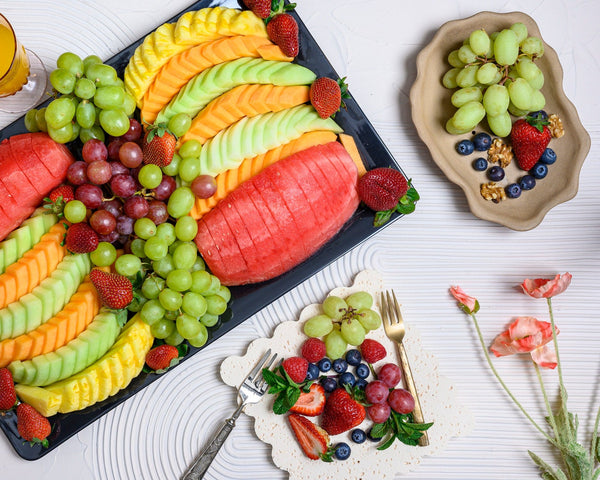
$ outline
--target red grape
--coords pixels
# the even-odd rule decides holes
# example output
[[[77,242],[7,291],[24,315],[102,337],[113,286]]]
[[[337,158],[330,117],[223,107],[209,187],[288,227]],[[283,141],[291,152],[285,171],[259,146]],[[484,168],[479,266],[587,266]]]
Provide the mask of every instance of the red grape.
[[[389,387],[383,382],[379,380],[369,382],[365,388],[365,394],[367,402],[374,404],[382,403],[386,401],[389,393]]]
[[[138,219],[143,217],[147,215],[149,208],[147,200],[143,197],[139,196],[134,196],[127,199],[124,204],[124,211],[127,216],[133,219]]]
[[[390,392],[388,397],[387,402],[393,410],[401,414],[408,414],[414,410],[415,402],[413,397],[410,392],[404,389],[395,389]]]
[[[137,141],[141,136],[142,130],[142,126],[137,120],[132,118],[130,121],[130,125],[129,129],[121,138],[127,142],[133,141]]]
[[[116,218],[122,213],[122,202],[118,199],[111,199],[113,200],[108,200],[103,202],[101,209],[103,209],[109,212]]]
[[[377,378],[386,384],[390,388],[394,388],[400,381],[402,376],[400,368],[396,365],[392,363],[387,363],[380,368],[378,373]]]
[[[390,406],[386,403],[379,403],[371,405],[367,408],[367,412],[372,421],[377,424],[385,422],[389,417],[391,412]]]
[[[192,191],[196,197],[204,199],[209,198],[214,195],[217,189],[217,186],[215,178],[209,175],[200,175],[194,179],[191,184],[190,187]]]
[[[93,183],[98,185],[102,185],[106,183],[111,179],[112,175],[112,171],[110,165],[107,161],[103,160],[97,160],[99,161],[94,161],[88,164],[87,170],[87,174],[89,181]]]
[[[106,210],[96,210],[89,219],[89,224],[98,234],[103,235],[107,235],[114,231],[116,227],[116,220],[113,214]]]
[[[98,186],[90,184],[83,184],[78,187],[75,191],[75,198],[83,202],[86,207],[92,209],[96,209],[100,207],[103,201],[103,197],[102,190]]]
[[[129,168],[133,168],[137,167],[141,164],[143,159],[143,155],[142,150],[138,144],[132,141],[127,142],[122,144],[119,153],[119,159],[123,165]]]
[[[133,233],[134,219],[130,218],[125,215],[120,215],[116,220],[116,230],[119,234],[124,235],[129,235]]]
[[[121,138],[117,138],[109,142],[108,147],[108,157],[112,160],[119,160],[119,152],[121,145],[126,142]]]
[[[154,193],[154,199],[158,200],[166,201],[177,187],[176,182],[173,177],[167,175],[163,175],[161,183],[157,187],[152,190]]]
[[[108,158],[108,150],[106,146],[102,141],[98,139],[92,138],[83,145],[82,154],[83,159],[88,163],[90,163],[101,160],[104,161]]]
[[[116,195],[123,198],[128,198],[135,194],[137,186],[136,182],[134,178],[128,174],[122,174],[114,176],[111,180],[110,185],[113,192]]]
[[[169,217],[169,214],[167,210],[167,205],[162,201],[154,200],[149,203],[148,210],[146,217],[153,221],[154,225],[158,225],[167,221]]]
[[[117,241],[120,237],[120,235],[115,231],[117,230],[113,230],[112,232],[106,235],[98,234],[99,242],[104,242],[113,243]]]
[[[82,185],[88,182],[87,173],[87,163],[83,161],[76,161],[69,166],[67,170],[67,179],[71,184],[76,185]]]
[[[109,163],[111,167],[112,175],[114,176],[122,174],[130,174],[129,169],[125,166],[119,161],[111,161]]]

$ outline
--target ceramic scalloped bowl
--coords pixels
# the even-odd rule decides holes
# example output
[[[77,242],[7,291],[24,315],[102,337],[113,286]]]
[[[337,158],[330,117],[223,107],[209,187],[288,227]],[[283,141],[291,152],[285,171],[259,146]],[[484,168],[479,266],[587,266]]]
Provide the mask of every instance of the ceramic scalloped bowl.
[[[565,129],[565,135],[559,139],[553,138],[549,145],[557,154],[557,162],[549,166],[549,174],[543,179],[538,181],[535,189],[524,191],[518,199],[507,199],[498,203],[485,200],[480,194],[480,185],[489,181],[484,172],[475,171],[471,165],[478,153],[485,157],[486,152],[474,152],[468,156],[460,156],[455,149],[456,143],[465,138],[471,138],[471,134],[451,135],[445,131],[445,123],[457,109],[450,104],[451,91],[443,87],[441,80],[445,72],[451,68],[446,60],[449,52],[459,47],[471,31],[482,28],[489,32],[500,30],[518,22],[525,23],[530,35],[541,37],[538,27],[532,18],[521,12],[502,13],[482,12],[465,19],[447,22],[438,31],[428,46],[419,53],[417,60],[417,77],[410,93],[413,120],[420,136],[429,149],[434,160],[450,181],[461,187],[466,195],[470,210],[477,217],[504,225],[515,230],[528,230],[537,226],[551,208],[573,198],[577,193],[580,170],[590,148],[590,137],[582,125],[575,108],[566,96],[562,88],[563,72],[556,52],[544,42],[545,54],[535,61],[545,74],[545,82],[542,91],[546,99],[546,112],[559,114]],[[506,169],[506,178],[498,184],[504,185],[516,181],[525,174],[514,161]],[[485,121],[476,127],[476,131],[489,131]]]

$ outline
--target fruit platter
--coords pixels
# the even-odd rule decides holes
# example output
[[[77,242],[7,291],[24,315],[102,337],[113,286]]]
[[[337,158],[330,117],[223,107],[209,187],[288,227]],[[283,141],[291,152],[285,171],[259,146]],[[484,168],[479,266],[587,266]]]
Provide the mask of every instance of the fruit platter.
[[[209,344],[391,222],[414,210],[418,195],[288,2],[273,2],[278,11],[254,12],[238,2],[201,0],[105,62],[92,53],[84,59],[68,51],[59,57],[50,77],[55,96],[0,132],[0,161],[5,173],[0,190],[7,202],[1,205],[0,344],[2,392],[16,391],[0,401],[0,426],[17,452],[28,461],[39,458]]]
[[[578,190],[580,170],[590,148],[590,137],[582,125],[576,110],[563,91],[563,71],[556,52],[543,41],[538,27],[532,18],[521,12],[503,13],[482,12],[468,18],[449,22],[441,27],[427,47],[420,52],[417,60],[418,76],[411,90],[412,117],[419,135],[429,149],[433,159],[446,176],[463,190],[472,213],[480,218],[504,225],[515,230],[528,230],[537,226],[551,208],[574,197]]]

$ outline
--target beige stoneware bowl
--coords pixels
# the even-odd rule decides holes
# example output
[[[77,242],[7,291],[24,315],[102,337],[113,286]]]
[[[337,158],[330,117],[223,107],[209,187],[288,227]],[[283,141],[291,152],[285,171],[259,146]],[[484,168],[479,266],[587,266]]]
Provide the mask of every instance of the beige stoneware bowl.
[[[508,198],[498,203],[486,200],[480,194],[480,185],[489,181],[485,172],[474,171],[470,163],[479,156],[486,156],[486,152],[475,152],[471,155],[463,156],[456,153],[455,146],[460,140],[471,138],[471,134],[459,135],[449,135],[444,126],[456,109],[450,103],[452,91],[443,87],[441,80],[444,74],[450,67],[446,59],[450,51],[459,47],[471,31],[482,28],[489,32],[500,30],[518,22],[525,23],[530,35],[541,37],[538,27],[532,18],[521,12],[503,13],[482,12],[465,19],[447,22],[438,31],[430,43],[417,56],[417,77],[410,93],[413,120],[420,136],[429,149],[434,160],[450,181],[460,186],[466,195],[470,210],[477,217],[504,225],[515,230],[528,230],[537,226],[551,208],[574,197],[578,191],[579,172],[590,148],[590,137],[582,125],[576,110],[563,91],[563,71],[556,52],[544,42],[545,52],[536,62],[546,76],[542,92],[546,99],[546,112],[558,114],[565,128],[565,135],[559,139],[553,138],[549,145],[557,154],[557,161],[549,167],[548,175],[544,179],[538,180],[535,189],[524,191],[518,199]],[[505,169],[506,178],[498,184],[505,185],[515,182],[526,173],[514,161]],[[476,132],[489,130],[485,121],[476,128]]]

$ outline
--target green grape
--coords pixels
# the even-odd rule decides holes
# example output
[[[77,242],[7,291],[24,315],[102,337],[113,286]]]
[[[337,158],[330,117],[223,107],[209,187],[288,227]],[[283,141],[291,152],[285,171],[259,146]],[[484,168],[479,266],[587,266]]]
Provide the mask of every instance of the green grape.
[[[462,88],[471,87],[477,84],[477,72],[479,68],[477,65],[472,65],[463,68],[458,74],[456,78],[456,82],[458,86]]]
[[[458,109],[452,118],[454,126],[460,130],[466,129],[467,131],[472,129],[485,117],[485,110],[482,104],[479,102],[472,101],[465,104]]]
[[[488,59],[492,59],[494,55],[494,39],[491,38],[491,36],[488,38],[490,38],[490,39],[488,51],[486,52],[485,57]]]
[[[97,88],[94,95],[94,104],[102,109],[116,109],[121,108],[124,100],[124,90],[116,85],[111,85]]]
[[[196,237],[198,229],[198,225],[195,219],[188,215],[180,217],[176,222],[175,227],[175,234],[177,238],[182,241],[192,241]]]
[[[183,338],[192,338],[199,334],[202,329],[202,325],[197,318],[193,316],[186,313],[183,313],[177,316],[176,324],[177,330]]]
[[[487,88],[483,97],[483,105],[487,114],[491,116],[498,116],[507,110],[510,101],[508,89],[502,85],[492,85]]]
[[[25,126],[29,132],[36,132],[40,130],[39,126],[38,126],[36,117],[37,117],[38,110],[34,109],[30,109],[26,114],[24,120]]]
[[[348,306],[345,300],[337,296],[330,295],[324,300],[322,304],[323,312],[331,319],[340,319],[346,312]]]
[[[137,272],[141,271],[141,259],[137,256],[133,254],[123,254],[116,259],[115,264],[115,271],[121,275],[128,276],[134,276]]]
[[[191,272],[192,280],[192,284],[190,288],[191,291],[196,293],[203,294],[208,290],[211,285],[211,275],[205,270],[199,270]]]
[[[197,140],[189,140],[184,142],[179,149],[179,154],[183,157],[199,157],[202,149],[202,144]]]
[[[75,122],[73,122],[72,125],[72,133],[71,137],[69,141],[76,141],[79,136],[80,130],[81,128],[79,124]]]
[[[48,134],[55,142],[63,144],[71,141],[74,132],[72,123],[68,123],[60,128],[53,128],[49,126],[48,129]]]
[[[104,130],[107,133],[112,136],[117,137],[125,134],[129,130],[130,122],[128,117],[123,110],[117,109],[110,110],[102,110],[99,115],[100,125]]]
[[[490,39],[492,42],[496,39],[500,32],[498,31],[496,31],[489,34]]]
[[[208,308],[208,299],[206,299],[200,294],[190,291],[188,291],[183,295],[181,309],[186,313],[196,318],[200,318],[202,316],[207,313]],[[212,314],[219,314],[212,312],[208,312]]]
[[[332,321],[330,317],[324,314],[320,314],[312,317],[307,320],[303,326],[303,330],[306,335],[313,338],[320,337],[327,335],[333,330],[333,325]]]
[[[192,272],[205,270],[206,266],[204,261],[201,256],[197,256],[195,261],[190,270]]]
[[[144,252],[147,257],[151,260],[155,261],[160,259],[166,256],[168,252],[168,246],[166,242],[162,239],[155,236],[147,239],[144,247]]]
[[[453,118],[450,118],[446,123],[445,127],[447,132],[453,135],[457,135],[462,134],[469,132],[472,128],[463,129],[459,129],[454,125]]]
[[[530,110],[533,111],[537,111],[542,109],[545,107],[546,101],[544,96],[541,91],[536,89],[537,90],[533,90],[532,97],[531,96]]]
[[[90,55],[83,59],[84,73],[86,72],[88,67],[93,64],[101,64],[103,63],[101,59],[101,58],[96,55]]]
[[[160,293],[165,287],[165,280],[158,276],[154,275],[147,277],[142,284],[141,291],[144,296],[149,299],[157,299]]]
[[[186,242],[179,245],[174,251],[172,255],[173,260],[174,264],[177,269],[182,269],[191,270],[197,257],[197,248],[195,244],[191,242]]]
[[[111,243],[107,242],[99,242],[99,243],[96,249],[90,253],[90,259],[93,264],[100,267],[104,267],[112,265],[115,261],[117,254],[115,247]]]
[[[170,288],[164,288],[159,294],[158,299],[163,308],[170,311],[176,311],[181,307],[182,303],[182,294]]]
[[[203,294],[205,297],[211,295],[216,295],[219,290],[221,286],[221,282],[220,281],[216,276],[212,275],[210,277],[211,282],[208,288]]]
[[[40,131],[45,132],[47,132],[47,121],[46,123],[45,117],[46,107],[39,109],[36,114],[36,123]]]
[[[451,51],[447,58],[448,63],[453,67],[460,68],[464,66],[465,64],[460,59],[458,55],[458,49],[456,50]]]
[[[176,176],[178,173],[179,166],[181,161],[181,156],[177,153],[175,153],[170,164],[162,168],[163,173],[170,176]]]
[[[222,284],[217,292],[218,297],[219,295],[227,304],[231,299],[231,293],[228,287],[223,285]]]
[[[96,89],[95,83],[87,78],[83,77],[77,80],[74,87],[73,93],[79,98],[89,100],[95,95]]]
[[[341,328],[340,332],[342,337],[348,344],[356,346],[360,345],[365,339],[366,332],[362,325],[359,321],[353,320],[348,321],[342,321]]]
[[[210,314],[207,313],[200,318],[200,322],[206,326],[207,327],[211,327],[215,326],[218,322],[219,320],[219,316]]]
[[[168,274],[175,269],[174,263],[171,255],[167,253],[165,256],[159,259],[152,262],[152,267],[155,273],[166,279]]]
[[[140,316],[144,322],[152,326],[164,318],[165,310],[159,301],[155,299],[149,299],[143,306],[140,311]]]
[[[166,241],[169,246],[174,242],[176,238],[175,231],[175,226],[168,222],[164,222],[156,227],[156,236]]]
[[[78,200],[70,200],[65,206],[63,212],[64,216],[66,220],[72,223],[78,223],[84,221],[86,217],[87,211],[84,203]]]
[[[103,133],[103,131],[100,126],[100,123],[99,116],[102,110],[99,107],[95,106],[96,114],[95,126],[97,126]]]
[[[131,117],[135,111],[135,110],[137,106],[134,97],[129,93],[125,91],[124,95],[124,99],[122,104],[121,107],[122,109],[128,117]]]
[[[91,139],[97,139],[104,142],[105,140],[105,136],[104,132],[100,126],[96,125],[90,128],[82,128],[80,131],[80,141],[84,144]],[[98,116],[96,119],[98,120]]]
[[[327,355],[332,361],[343,356],[347,348],[347,343],[342,336],[339,330],[334,329],[326,336],[325,341]]]
[[[203,346],[206,342],[208,338],[208,332],[206,328],[203,324],[200,323],[201,327],[201,331],[199,334],[194,337],[187,339],[190,344],[194,347],[199,348]]]
[[[169,247],[169,253],[172,255],[175,250],[179,245],[183,243],[183,242],[179,240],[174,240]]]
[[[540,71],[536,76],[532,78],[527,80],[529,84],[533,90],[539,90],[543,87],[545,80],[543,73]]]
[[[167,285],[169,288],[178,292],[183,292],[189,290],[192,284],[192,278],[191,273],[187,270],[179,269],[175,269],[169,273],[166,279]]]
[[[151,334],[155,337],[159,339],[165,339],[176,331],[176,327],[174,322],[167,320],[163,318],[157,322],[151,325]]]
[[[179,218],[189,213],[195,202],[195,196],[189,187],[182,186],[177,188],[176,188],[169,198],[167,206],[168,213],[175,218]]]
[[[118,79],[116,70],[112,67],[108,65],[101,63],[91,63],[86,66],[85,72],[85,76],[89,79],[93,81],[98,87],[113,85],[117,84],[117,79]]]
[[[142,186],[149,189],[153,189],[157,187],[161,183],[162,179],[162,171],[160,167],[154,164],[147,164],[142,166],[138,174],[138,180]]]
[[[445,87],[449,89],[453,89],[457,87],[456,79],[458,74],[463,69],[461,68],[452,68],[445,73],[442,79],[442,83]]]
[[[476,87],[469,87],[467,88],[462,88],[454,92],[451,97],[451,102],[455,107],[459,108],[463,105],[471,101],[481,102],[483,96],[480,88]]]
[[[176,330],[164,339],[165,343],[169,345],[176,346],[182,343],[185,340]]]
[[[528,81],[534,78],[542,72],[537,65],[528,57],[522,55],[517,61],[515,65],[516,70],[519,76],[523,78]]]
[[[76,81],[76,77],[71,73],[67,70],[62,68],[58,68],[51,72],[49,76],[50,82],[54,89],[60,93],[65,94],[69,94],[73,92]]]
[[[523,23],[519,22],[517,22],[509,27],[510,30],[514,31],[517,36],[517,41],[520,43],[527,37],[528,33],[527,28]]]
[[[174,322],[179,314],[180,314],[179,310],[172,311],[170,310],[166,310],[165,313],[165,318],[169,320]]]
[[[346,299],[346,303],[351,307],[356,310],[366,309],[370,309],[373,304],[373,298],[371,294],[367,292],[363,291],[359,291],[349,295]]]
[[[544,48],[542,40],[537,37],[531,36],[524,39],[520,44],[520,48],[523,53],[530,56],[539,58],[543,56],[544,52]]]
[[[516,117],[522,117],[526,116],[529,112],[529,110],[523,110],[516,108],[512,102],[509,103],[508,111],[510,114]]]
[[[487,54],[489,50],[490,46],[490,39],[487,33],[483,29],[472,31],[469,37],[469,44],[470,48],[475,54],[479,56],[483,56]]]
[[[477,58],[476,59],[477,54],[473,51],[469,45],[464,45],[459,48],[457,56],[464,64],[472,64],[470,63],[476,62]]]
[[[56,130],[70,123],[74,117],[76,108],[70,98],[66,97],[60,97],[60,98],[53,100],[48,106],[45,111],[45,117],[48,127]]]
[[[380,315],[376,311],[372,310],[368,307],[359,310],[357,318],[360,323],[366,331],[374,330],[378,329],[381,325],[382,321]]]
[[[75,119],[78,124],[83,128],[89,128],[93,127],[96,117],[96,111],[94,105],[90,102],[86,100],[82,100],[79,104],[76,109]]]
[[[517,59],[519,52],[519,43],[517,39],[517,35],[513,30],[503,29],[494,40],[494,55],[496,63],[503,65],[513,65]]]
[[[140,295],[136,296],[135,295],[133,299],[127,307],[127,310],[131,312],[139,312],[143,306],[148,300],[144,297]]]
[[[176,137],[182,137],[188,131],[190,127],[192,122],[192,118],[188,114],[184,113],[179,113],[170,118],[167,127]]]
[[[71,52],[65,52],[58,57],[57,61],[57,65],[58,69],[63,69],[67,71],[72,75],[78,77],[82,76],[84,72],[84,66],[83,62],[79,56]]]
[[[508,91],[510,96],[510,100],[518,109],[525,110],[530,110],[531,99],[533,92],[533,90],[525,79],[521,78],[518,78],[512,81],[508,87]]]
[[[207,313],[215,315],[221,315],[226,311],[227,307],[227,302],[221,297],[217,295],[209,295],[205,297],[207,305]]]
[[[145,240],[138,238],[137,238],[133,240],[132,241],[130,245],[130,249],[132,253],[133,254],[141,259],[146,258],[145,249]]]
[[[476,76],[477,81],[482,84],[489,85],[497,82],[498,74],[500,73],[498,68],[495,64],[490,62],[483,65],[478,69]],[[501,73],[500,76],[501,79]]]
[[[200,167],[198,159],[193,157],[183,157],[179,165],[179,171],[178,173],[181,179],[185,182],[191,183],[199,174],[200,170]]]
[[[499,83],[502,79],[503,78],[503,74],[502,71],[498,70],[494,78],[490,84],[495,84]]]
[[[512,121],[510,115],[507,111],[503,111],[505,112],[493,117],[487,114],[487,121],[490,128],[492,132],[496,135],[500,137],[506,137],[510,134],[512,127]]]

